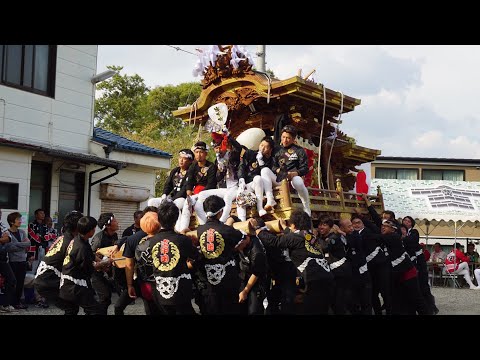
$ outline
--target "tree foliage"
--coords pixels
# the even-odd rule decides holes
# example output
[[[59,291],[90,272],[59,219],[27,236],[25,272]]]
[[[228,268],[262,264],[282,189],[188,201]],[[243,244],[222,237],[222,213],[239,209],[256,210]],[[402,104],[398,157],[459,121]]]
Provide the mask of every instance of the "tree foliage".
[[[167,136],[174,136],[183,133],[185,124],[184,122],[173,117],[172,112],[181,106],[185,106],[194,102],[199,96],[201,91],[201,87],[200,83],[183,83],[176,86],[170,85],[155,88],[149,92],[146,101],[142,106],[148,123],[156,123],[158,130],[151,135],[158,139]]]
[[[142,112],[142,104],[146,101],[149,89],[145,84],[143,78],[136,74],[132,76],[126,75],[121,76],[119,72],[124,68],[120,66],[107,66],[107,68],[118,72],[113,77],[98,84],[96,89],[102,92],[102,96],[95,100],[95,118],[97,126],[104,128],[104,129],[118,133],[120,131],[136,131],[140,130],[145,116]]]
[[[208,134],[198,133],[198,125],[190,125],[172,116],[172,111],[184,106],[191,104],[199,97],[201,90],[200,82],[183,83],[176,86],[172,85],[161,86],[150,89],[145,85],[143,78],[136,74],[131,76],[119,74],[124,68],[120,66],[106,66],[118,72],[112,78],[97,85],[97,89],[103,93],[95,102],[95,117],[97,126],[113,132],[132,140],[167,152],[172,154],[171,168],[178,166],[177,157],[178,151],[184,148],[191,148],[196,140],[202,140],[210,143]],[[158,171],[159,179],[156,185],[156,195],[160,196],[163,190],[163,186],[169,170]]]

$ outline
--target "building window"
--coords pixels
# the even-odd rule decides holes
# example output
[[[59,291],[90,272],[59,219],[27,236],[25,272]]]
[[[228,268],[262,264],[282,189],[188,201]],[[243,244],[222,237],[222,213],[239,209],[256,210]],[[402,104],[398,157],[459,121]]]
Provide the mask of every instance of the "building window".
[[[425,168],[422,172],[422,179],[425,180],[437,180],[458,181],[464,181],[465,173],[463,170],[425,170]]]
[[[0,182],[0,208],[5,209],[18,209],[18,199],[19,183],[12,183]]]
[[[0,84],[13,87],[43,95],[54,97],[56,62],[56,55],[57,47],[53,45],[0,45]]]
[[[375,178],[384,179],[392,179],[413,180],[418,180],[418,169],[405,169],[385,168],[375,168]]]

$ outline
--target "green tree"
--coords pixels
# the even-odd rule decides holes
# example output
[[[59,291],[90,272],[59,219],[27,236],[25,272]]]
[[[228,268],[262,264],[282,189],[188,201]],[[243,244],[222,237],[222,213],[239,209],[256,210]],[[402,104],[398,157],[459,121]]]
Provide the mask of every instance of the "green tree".
[[[266,72],[271,78],[276,78],[274,73],[273,70],[269,69],[267,69]]]
[[[199,132],[198,125],[186,123],[172,115],[172,111],[184,106],[191,104],[201,95],[201,84],[194,82],[180,84],[176,86],[170,85],[157,87],[151,90],[144,84],[143,78],[136,74],[132,76],[116,74],[110,79],[101,83],[96,88],[102,92],[102,96],[95,101],[95,116],[98,126],[145,145],[165,151],[172,154],[171,168],[178,166],[177,155],[179,150],[185,148],[191,148],[196,139],[209,143],[210,139],[209,134]],[[163,190],[163,186],[169,170],[157,171],[159,178],[156,185],[156,196],[160,196]],[[123,68],[119,66],[107,66],[107,68],[120,72]]]
[[[144,79],[137,74],[132,76],[126,75],[120,75],[120,71],[124,68],[120,66],[107,66],[107,68],[118,72],[113,77],[98,84],[96,89],[102,92],[102,96],[95,100],[95,115],[96,125],[110,131],[116,132],[125,131],[137,132],[141,130],[143,121],[145,117],[143,105],[147,99],[149,88],[144,84]]]
[[[172,111],[177,109],[181,106],[185,106],[194,102],[199,96],[201,91],[201,87],[200,83],[190,82],[192,83],[183,83],[176,86],[170,85],[155,88],[149,92],[146,101],[142,105],[142,113],[145,114],[145,123],[157,123],[158,131],[155,131],[150,135],[154,138],[159,139],[159,138],[175,136],[184,132],[185,122],[173,117]]]
[[[192,147],[195,141],[199,140],[204,141],[208,144],[211,139],[208,133],[199,131],[199,125],[189,125],[183,126],[176,132],[175,136],[166,136],[159,139],[152,138],[151,134],[157,130],[157,126],[154,122],[150,124],[146,124],[142,130],[138,133],[134,134],[127,131],[119,133],[123,136],[137,142],[142,143],[148,146],[162,150],[172,154],[171,164],[170,169],[157,171],[158,178],[155,189],[156,195],[154,196],[159,197],[163,192],[164,184],[170,170],[178,166],[178,152],[182,149]],[[209,160],[214,161],[215,157],[211,151],[209,155]]]

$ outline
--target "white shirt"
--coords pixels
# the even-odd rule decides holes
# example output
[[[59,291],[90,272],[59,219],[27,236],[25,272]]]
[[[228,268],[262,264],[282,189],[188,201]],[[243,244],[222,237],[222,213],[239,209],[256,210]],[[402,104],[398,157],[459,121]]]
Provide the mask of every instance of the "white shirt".
[[[438,259],[442,259],[440,260],[444,261],[446,257],[446,253],[443,250],[439,252],[432,251],[430,261],[434,262],[438,262]]]

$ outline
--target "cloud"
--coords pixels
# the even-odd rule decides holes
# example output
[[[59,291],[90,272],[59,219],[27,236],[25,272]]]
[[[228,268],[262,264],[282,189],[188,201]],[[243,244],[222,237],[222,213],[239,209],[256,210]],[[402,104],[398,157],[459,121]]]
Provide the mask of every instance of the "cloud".
[[[477,69],[480,62],[480,46],[404,46],[266,45],[266,69],[272,69],[278,78],[285,79],[296,75],[299,68],[305,74],[315,69],[314,80],[345,94],[362,100],[361,104],[351,113],[343,114],[340,129],[356,139],[359,145],[382,150],[382,155],[389,156],[442,157],[480,158],[480,145],[475,136],[480,132],[480,120],[477,107],[477,97],[480,92],[480,73]],[[136,73],[143,77],[149,86],[161,86],[201,80],[192,76],[192,70],[197,60],[195,56],[164,45],[156,46],[99,46],[98,61],[98,72],[103,71],[107,65],[123,65],[125,73],[132,75]],[[196,47],[206,48],[206,45],[179,45],[183,49],[194,52]],[[248,52],[255,54],[257,45],[247,45]]]
[[[316,68],[315,79],[330,88],[338,90],[355,97],[378,93],[382,89],[389,91],[399,90],[414,86],[421,85],[421,62],[411,59],[398,58],[391,55],[385,50],[378,46],[316,46],[276,46],[270,51],[267,46],[267,52],[273,60],[267,63],[267,68],[271,68],[278,77],[285,78],[296,75],[299,68],[303,69],[303,75]]]
[[[413,139],[411,142],[414,147],[418,149],[430,149],[434,147],[438,146],[438,144],[442,144],[444,139],[443,133],[437,130],[431,130]]]

